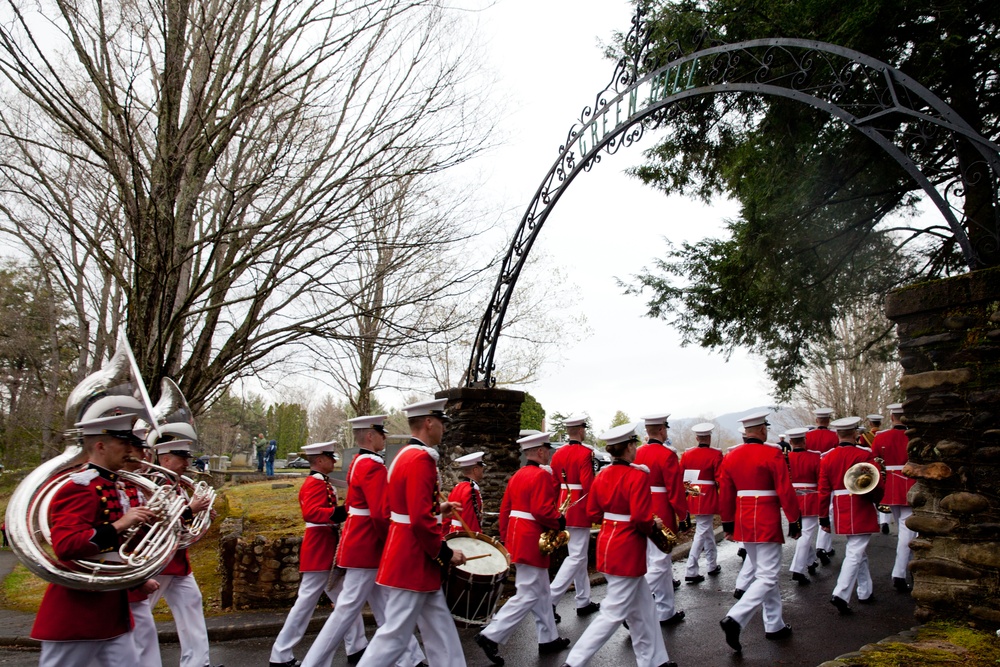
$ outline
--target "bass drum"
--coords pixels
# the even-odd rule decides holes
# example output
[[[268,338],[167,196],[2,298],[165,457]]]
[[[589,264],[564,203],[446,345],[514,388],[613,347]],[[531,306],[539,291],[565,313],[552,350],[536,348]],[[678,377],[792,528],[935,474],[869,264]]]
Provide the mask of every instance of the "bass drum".
[[[510,555],[499,541],[477,532],[471,537],[465,533],[457,532],[445,536],[450,548],[461,550],[467,558],[481,556],[462,565],[450,569],[443,588],[449,609],[455,620],[470,625],[482,626],[489,622],[497,606],[510,569]]]

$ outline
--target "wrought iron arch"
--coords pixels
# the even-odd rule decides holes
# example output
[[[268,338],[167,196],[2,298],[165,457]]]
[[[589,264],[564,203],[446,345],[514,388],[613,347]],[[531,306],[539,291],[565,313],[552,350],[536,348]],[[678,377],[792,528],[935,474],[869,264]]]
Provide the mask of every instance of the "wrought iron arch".
[[[970,269],[981,268],[980,251],[996,252],[1000,236],[996,200],[1000,178],[1000,147],[980,135],[944,102],[918,82],[885,63],[858,52],[828,43],[796,39],[762,39],[731,44],[715,43],[685,54],[675,42],[667,51],[667,64],[659,65],[651,56],[649,27],[640,6],[624,44],[630,54],[619,61],[611,81],[571,127],[555,161],[532,198],[508,248],[490,301],[480,324],[466,376],[467,386],[492,386],[495,354],[507,307],[528,253],[549,214],[573,179],[600,162],[603,151],[611,154],[638,141],[670,108],[694,97],[724,93],[749,93],[778,96],[796,100],[837,117],[881,146],[920,186],[943,215]],[[944,132],[958,154],[959,144],[976,158],[959,164],[958,175],[948,180],[922,170],[914,156],[930,138]],[[991,220],[968,220],[956,202],[964,199],[966,187],[974,179],[990,178],[993,203]],[[965,229],[967,225],[977,225],[984,247],[974,247]]]

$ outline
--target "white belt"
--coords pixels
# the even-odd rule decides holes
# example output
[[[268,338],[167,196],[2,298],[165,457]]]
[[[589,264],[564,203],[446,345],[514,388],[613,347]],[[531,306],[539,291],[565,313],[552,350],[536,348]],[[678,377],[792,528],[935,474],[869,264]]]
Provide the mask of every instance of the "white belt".
[[[631,522],[631,516],[622,514],[612,513],[607,512],[602,516],[606,520],[618,522]]]
[[[887,471],[893,470],[893,471],[897,470],[901,470],[906,466],[902,465],[897,465],[899,466],[884,466]]]
[[[563,485],[570,490],[583,490],[583,488],[582,484],[568,484],[570,483]]]
[[[351,506],[348,509],[348,515],[357,516],[371,516],[371,510],[367,508],[359,508]]]
[[[411,523],[409,515],[394,513],[396,512],[390,512],[390,518],[393,522],[403,524],[409,524]]]
[[[668,489],[664,486],[651,486],[650,491],[654,493],[666,493]]]
[[[839,490],[835,490],[831,493],[835,496],[851,495],[849,491],[845,489],[837,489]]]
[[[510,517],[536,521],[535,517],[531,513],[517,510],[512,510],[510,513]]]
[[[741,490],[737,492],[737,497],[744,497],[748,496],[755,497],[774,497],[777,495],[775,490]]]
[[[454,520],[451,520],[451,524],[452,526],[461,528],[463,527],[461,523],[457,520],[452,519]]]
[[[711,480],[696,480],[690,483],[693,485],[715,485],[715,482]]]
[[[324,528],[336,525],[332,523],[322,523],[324,524],[316,523],[306,522],[306,528]]]
[[[819,484],[815,483],[792,483],[793,488],[817,488]]]

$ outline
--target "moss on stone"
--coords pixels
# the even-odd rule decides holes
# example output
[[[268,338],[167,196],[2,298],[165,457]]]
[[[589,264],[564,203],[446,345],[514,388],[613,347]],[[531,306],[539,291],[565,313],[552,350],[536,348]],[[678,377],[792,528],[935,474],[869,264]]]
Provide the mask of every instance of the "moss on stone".
[[[872,650],[841,660],[852,667],[924,667],[942,665],[954,665],[964,667],[995,667],[1000,661],[1000,639],[991,630],[981,630],[959,622],[947,621],[935,621],[919,628],[914,637],[896,642],[890,641],[878,645]]]

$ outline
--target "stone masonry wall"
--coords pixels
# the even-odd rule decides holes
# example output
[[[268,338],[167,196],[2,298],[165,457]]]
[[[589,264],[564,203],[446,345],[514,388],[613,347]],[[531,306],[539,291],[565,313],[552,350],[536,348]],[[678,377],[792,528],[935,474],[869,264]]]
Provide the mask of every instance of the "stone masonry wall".
[[[920,535],[912,542],[913,558],[911,565],[918,619],[923,621],[938,616],[960,617],[995,625],[1000,622],[1000,523],[1000,309],[1000,269],[991,269],[902,289],[887,296],[886,313],[897,326],[901,364],[905,370],[900,384],[906,395],[904,406],[909,439],[909,461],[903,473],[918,480],[909,495],[915,512],[906,524]]]
[[[299,565],[299,552],[302,536],[274,538],[268,538],[260,535],[244,537],[242,533],[242,522],[223,527],[223,537],[220,544],[220,557],[223,574],[221,601],[224,608],[250,608],[289,607],[295,600],[300,580]]]

